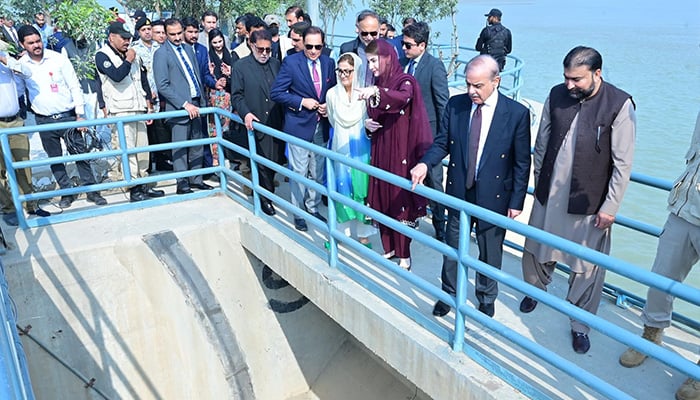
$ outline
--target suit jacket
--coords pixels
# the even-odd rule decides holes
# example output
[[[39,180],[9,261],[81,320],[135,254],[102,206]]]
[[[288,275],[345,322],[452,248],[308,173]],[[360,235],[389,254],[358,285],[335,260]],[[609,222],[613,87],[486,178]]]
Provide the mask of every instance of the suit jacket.
[[[447,79],[447,73],[443,63],[435,57],[426,52],[421,57],[419,62],[415,66],[413,75],[419,84],[428,115],[428,119],[431,125],[433,137],[435,138],[437,134],[444,110],[449,98],[449,91]],[[403,58],[401,64],[405,67],[411,60],[407,58]]]
[[[188,83],[188,72],[182,67],[179,56],[168,41],[157,49],[154,55],[153,69],[157,90],[162,100],[165,104],[165,111],[183,110],[186,102],[193,103]],[[205,104],[204,95],[205,91],[200,73],[197,60],[194,52],[192,46],[182,43],[183,51],[187,54],[188,60],[199,83],[199,90],[201,94],[200,101],[194,106],[201,106]],[[176,118],[170,120],[170,122],[181,124],[185,124],[189,122],[189,117],[184,116]]]
[[[278,130],[282,129],[283,114],[283,110],[281,106],[270,99],[270,94],[271,84],[264,79],[262,67],[255,59],[252,54],[241,59],[236,65],[231,77],[231,103],[234,109],[243,120],[248,113],[252,113],[259,119],[261,123]],[[274,76],[278,75],[280,68],[280,62],[275,58],[270,58],[268,65],[271,71]]]
[[[200,76],[203,77],[203,84],[207,87],[211,89],[215,89],[216,84],[216,80],[211,74],[209,67],[209,59],[208,52],[207,48],[202,45],[196,42],[193,46],[195,53],[199,70]]]
[[[313,138],[317,122],[322,124],[325,141],[329,135],[329,124],[327,118],[318,118],[318,113],[314,110],[308,110],[302,107],[301,103],[303,98],[314,98],[322,104],[326,103],[326,92],[336,84],[335,63],[330,57],[323,55],[319,57],[321,76],[321,97],[317,95],[308,64],[304,51],[287,56],[283,61],[279,73],[270,93],[272,100],[281,104],[285,109],[284,131],[299,138],[309,141]]]
[[[530,166],[530,115],[528,109],[519,103],[499,93],[493,118],[479,163],[474,187],[476,191],[476,204],[495,212],[505,215],[508,209],[522,210],[527,189]],[[445,193],[465,200],[470,118],[472,103],[468,93],[451,97],[446,108],[438,135],[430,149],[425,154],[421,161],[430,166],[437,165],[449,152],[450,160],[448,167],[447,182]]]
[[[0,29],[0,40],[2,40],[8,43],[13,43],[17,46],[19,47],[20,46],[19,42],[15,41],[11,34],[10,29],[4,25],[2,25],[2,29]]]
[[[357,54],[357,50],[360,46],[362,42],[361,42],[359,37],[354,38],[356,39],[341,44],[340,49],[339,55],[350,52],[351,53]]]

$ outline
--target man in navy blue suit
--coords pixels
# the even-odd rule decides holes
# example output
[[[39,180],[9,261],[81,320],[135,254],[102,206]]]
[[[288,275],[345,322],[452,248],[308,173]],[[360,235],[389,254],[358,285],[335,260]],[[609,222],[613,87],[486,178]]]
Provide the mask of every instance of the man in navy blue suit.
[[[522,212],[529,177],[530,163],[530,114],[526,107],[497,92],[500,81],[498,62],[489,55],[479,55],[467,64],[465,72],[468,93],[452,97],[448,102],[438,134],[433,144],[418,164],[411,170],[414,187],[426,178],[429,167],[436,165],[449,153],[450,157],[445,193],[514,219]],[[505,237],[505,229],[472,217],[471,226],[475,225],[480,260],[496,268],[501,268],[503,242]],[[494,302],[498,293],[497,282],[477,272],[475,283],[475,288],[479,311],[491,317],[495,314]],[[442,277],[442,290],[452,295],[456,294],[457,261],[445,256],[443,260]],[[459,210],[449,209],[445,243],[456,248],[459,240]],[[445,316],[451,308],[439,300],[432,311],[435,316]]]
[[[270,95],[272,100],[283,105],[285,111],[284,132],[326,148],[329,137],[329,124],[327,119],[326,92],[336,84],[335,63],[330,57],[322,54],[325,36],[320,28],[312,26],[303,33],[304,51],[287,56],[283,61],[277,78],[271,89]],[[288,149],[289,167],[295,172],[314,180],[322,184],[325,171],[325,163],[323,157],[311,151],[289,144]],[[319,219],[326,221],[318,212],[321,201],[321,195],[311,188],[307,188],[300,182],[290,180],[292,204],[298,207],[305,206],[307,211]],[[294,221],[296,230],[304,231],[308,229],[304,219],[295,214]]]

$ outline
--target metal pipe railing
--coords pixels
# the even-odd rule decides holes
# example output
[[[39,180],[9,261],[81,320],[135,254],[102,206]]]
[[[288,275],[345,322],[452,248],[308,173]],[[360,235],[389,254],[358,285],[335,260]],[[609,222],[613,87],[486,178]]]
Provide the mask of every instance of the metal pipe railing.
[[[261,216],[260,195],[269,198],[277,205],[296,214],[305,216],[312,225],[329,235],[331,248],[327,255],[329,265],[342,271],[362,285],[376,290],[383,299],[443,338],[445,332],[428,323],[412,308],[385,291],[380,290],[360,274],[355,273],[338,259],[337,244],[341,243],[373,262],[380,264],[431,297],[445,302],[457,310],[454,334],[449,339],[455,351],[474,352],[465,341],[465,324],[470,318],[492,329],[519,346],[591,387],[605,396],[619,398],[627,396],[609,383],[511,330],[496,321],[486,318],[465,304],[466,295],[466,272],[471,268],[542,302],[570,317],[581,321],[611,338],[638,349],[691,376],[700,379],[700,368],[682,357],[564,301],[469,256],[469,235],[463,234],[456,249],[450,247],[342,195],[335,190],[332,163],[339,162],[405,189],[411,190],[410,181],[260,124],[254,123],[255,129],[291,144],[309,149],[327,158],[328,183],[324,186],[317,183],[257,154],[252,130],[248,132],[249,150],[224,140],[221,135],[212,138],[129,149],[124,149],[15,163],[10,158],[8,135],[58,128],[58,124],[54,126],[36,126],[3,130],[0,137],[15,205],[24,201],[47,198],[59,195],[122,187],[211,172],[219,174],[222,183],[218,191],[200,192],[183,196],[169,196],[136,204],[111,205],[27,221],[23,215],[18,215],[23,228],[152,206],[207,196],[220,192],[244,204],[248,202],[237,198],[227,185],[228,179],[252,187],[254,194],[253,213]],[[286,200],[260,187],[256,172],[259,164],[325,194],[332,200],[352,208],[446,256],[455,258],[460,266],[457,294],[454,298],[443,292],[431,282],[405,271],[379,254],[366,248],[336,229],[333,204],[329,201],[329,221],[324,223],[292,205]],[[123,181],[24,195],[18,193],[15,168],[47,165],[60,160],[94,159],[112,156],[126,157],[133,153],[215,143],[219,146],[219,166],[129,180],[127,171]],[[469,218],[475,217],[570,253],[630,279],[657,288],[696,305],[700,305],[700,290],[644,270],[636,266],[579,245],[423,186],[418,186],[415,192],[460,211],[460,232],[468,232]],[[226,147],[251,159],[252,180],[246,179],[225,168],[223,151]],[[61,127],[72,127],[186,115],[183,111],[122,118],[63,123]],[[202,114],[216,114],[216,127],[221,132],[219,116],[229,117],[233,123],[242,123],[237,115],[215,108],[202,108]],[[664,188],[667,182],[644,179]],[[123,125],[118,124],[118,130],[123,136]],[[533,387],[524,389],[537,392]]]

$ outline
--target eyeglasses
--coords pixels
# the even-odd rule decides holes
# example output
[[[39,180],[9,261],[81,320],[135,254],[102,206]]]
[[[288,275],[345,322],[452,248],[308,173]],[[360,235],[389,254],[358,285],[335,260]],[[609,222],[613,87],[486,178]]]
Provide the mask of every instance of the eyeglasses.
[[[323,45],[321,44],[314,45],[310,44],[305,44],[305,48],[308,50],[312,50],[313,49],[318,50],[322,50],[323,49]]]
[[[272,51],[271,47],[259,47],[255,45],[253,45],[253,46],[259,54],[263,54],[266,53],[270,54]]]
[[[403,41],[402,40],[402,44],[406,49],[410,50],[413,47],[419,45],[416,43],[410,43]]]
[[[348,76],[353,73],[354,69],[344,69],[336,68],[336,73],[338,73],[340,75]]]
[[[369,35],[374,36],[372,37],[377,37],[379,33],[378,31],[373,31],[367,32],[363,31],[359,34],[364,37],[365,37]]]

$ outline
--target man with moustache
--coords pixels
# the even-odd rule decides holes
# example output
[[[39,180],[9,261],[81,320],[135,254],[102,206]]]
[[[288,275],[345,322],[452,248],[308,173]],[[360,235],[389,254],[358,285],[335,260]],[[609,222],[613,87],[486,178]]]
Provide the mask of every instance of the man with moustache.
[[[371,42],[379,37],[380,21],[380,17],[373,10],[363,10],[358,15],[356,19],[356,31],[358,35],[356,39],[341,44],[340,49],[340,54],[351,52],[357,54],[363,62],[363,65],[368,66],[367,57],[365,51],[367,45]],[[372,72],[371,74],[368,68],[365,77],[365,84],[368,86],[372,84],[374,78]]]
[[[270,99],[270,90],[279,72],[281,62],[271,56],[272,37],[268,30],[259,30],[250,34],[250,42],[252,49],[252,54],[240,60],[233,71],[231,79],[232,91],[231,103],[233,107],[243,119],[248,130],[253,130],[253,122],[258,122],[278,130],[282,130],[283,114],[283,107]],[[256,150],[258,154],[277,163],[278,148],[281,144],[274,137],[255,131]],[[274,192],[274,170],[273,170],[258,163],[258,174],[260,185],[270,192]],[[261,209],[268,215],[274,215],[276,212],[270,200],[261,196]]]
[[[206,105],[205,92],[194,51],[191,46],[183,41],[184,29],[180,21],[171,17],[164,22],[167,37],[168,41],[157,50],[154,56],[154,75],[159,95],[165,104],[165,111],[183,110],[187,111],[187,116],[170,118],[165,122],[171,130],[171,137],[173,142],[177,142],[204,138],[200,117],[199,108]],[[178,172],[202,168],[203,162],[203,145],[172,149],[173,171]],[[210,190],[214,188],[203,182],[202,175],[197,175],[185,178],[178,178],[176,194],[188,194],[193,192],[192,188],[203,190]]]
[[[323,53],[325,35],[319,27],[311,26],[303,34],[304,48],[303,52],[290,55],[283,60],[279,73],[271,90],[271,99],[285,107],[284,131],[317,145],[326,147],[329,137],[329,126],[326,107],[326,92],[336,84],[335,62]],[[289,167],[295,172],[323,184],[325,168],[325,161],[324,157],[304,148],[289,144],[288,149]],[[305,206],[306,210],[315,217],[325,222],[325,218],[318,212],[321,201],[321,194],[312,189],[305,187],[302,183],[290,180],[292,204],[298,207]],[[295,214],[294,219],[295,229],[302,231],[308,230],[306,221]]]
[[[146,69],[143,65],[142,59],[138,57],[134,49],[129,49],[129,45],[132,35],[124,26],[123,22],[111,22],[108,31],[108,42],[95,54],[95,62],[101,84],[102,94],[109,117],[123,117],[153,112],[151,92]],[[143,147],[148,144],[146,121],[124,122],[123,127],[127,148]],[[147,153],[137,153],[128,155],[131,179],[143,178],[147,176],[149,157]],[[136,185],[130,188],[130,201],[135,202],[145,200],[150,197],[163,197],[164,191],[150,188],[145,185]],[[118,148],[119,137],[115,123],[112,130],[112,148]]]
[[[70,60],[62,54],[44,48],[41,35],[37,29],[30,25],[24,25],[18,31],[18,38],[26,52],[18,61],[31,72],[24,79],[31,107],[38,125],[85,120],[85,104],[82,90]],[[68,129],[59,129],[40,132],[42,146],[49,157],[59,157],[63,155],[61,139],[65,140]],[[53,163],[51,169],[55,179],[61,189],[68,189],[74,187],[63,163]],[[82,186],[95,185],[96,181],[89,161],[75,161]],[[104,205],[108,203],[97,191],[87,193],[87,200],[98,205]],[[74,195],[63,195],[59,203],[60,208],[69,208],[77,197]],[[75,154],[75,148],[84,148],[85,144],[82,135],[74,135],[75,146],[68,147],[71,154]]]
[[[437,137],[431,147],[416,166],[411,171],[414,186],[429,176],[430,167],[440,164],[446,155],[450,155],[445,193],[511,218],[517,217],[522,211],[527,190],[530,166],[530,115],[526,107],[498,92],[500,81],[499,68],[496,60],[486,54],[474,58],[467,65],[465,72],[468,93],[452,97],[447,104]],[[496,268],[501,268],[505,228],[472,217],[471,226],[476,226],[476,236],[480,260]],[[478,310],[492,318],[495,313],[495,302],[498,292],[497,281],[477,272],[475,280],[476,297],[479,303]],[[457,275],[457,261],[444,255],[442,271],[442,289],[452,295],[456,295]],[[456,249],[459,244],[459,210],[448,208],[446,243]],[[434,316],[445,316],[451,307],[438,300],[433,311]]]
[[[635,141],[636,119],[631,95],[602,80],[602,55],[592,47],[577,46],[564,57],[564,83],[552,88],[543,108],[534,154],[535,200],[528,224],[606,254],[610,252],[611,228],[630,178]],[[567,301],[595,315],[601,299],[605,270],[587,261],[527,238],[522,258],[523,280],[545,291],[558,261],[571,267]],[[590,349],[589,327],[578,321],[571,319],[572,346],[575,352],[582,354]],[[527,295],[520,304],[520,312],[527,313],[533,311],[538,303]]]

